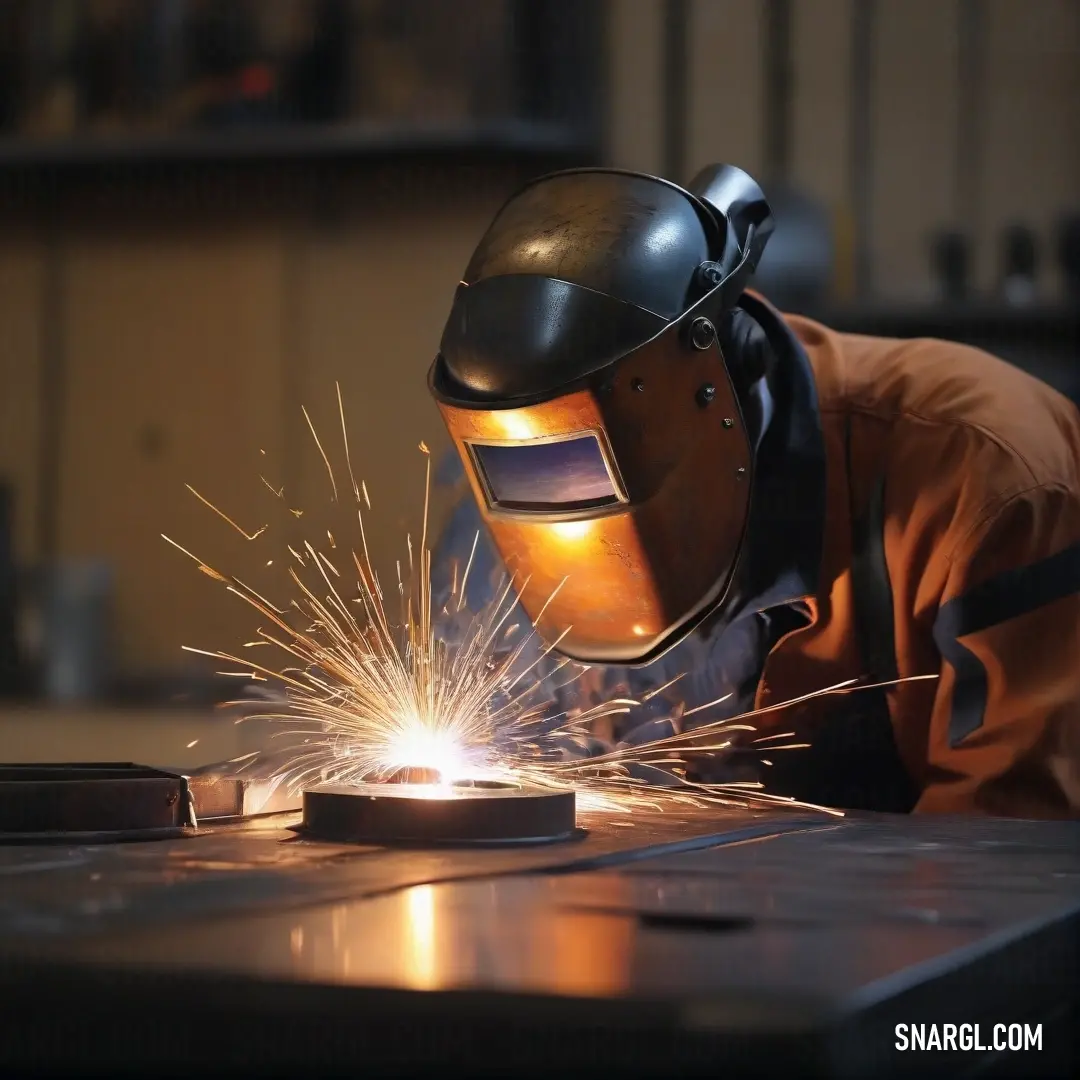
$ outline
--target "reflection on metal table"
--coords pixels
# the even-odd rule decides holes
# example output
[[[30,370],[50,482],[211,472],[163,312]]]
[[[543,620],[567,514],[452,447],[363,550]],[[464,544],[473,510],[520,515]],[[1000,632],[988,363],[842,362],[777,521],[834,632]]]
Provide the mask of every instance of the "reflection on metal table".
[[[426,1071],[487,1075],[896,1075],[956,1075],[996,1068],[1021,1075],[1070,1075],[1075,1036],[1080,910],[1080,824],[871,816],[839,819],[799,813],[681,810],[606,819],[581,811],[578,838],[555,844],[482,848],[389,848],[313,842],[294,831],[295,814],[207,823],[173,838],[123,843],[0,843],[0,1071],[133,1072]],[[946,1025],[979,1025],[981,1049],[936,1049],[919,1051],[897,1051],[897,1025]],[[1041,1025],[1041,1048],[999,1053],[993,1048],[998,1024]]]

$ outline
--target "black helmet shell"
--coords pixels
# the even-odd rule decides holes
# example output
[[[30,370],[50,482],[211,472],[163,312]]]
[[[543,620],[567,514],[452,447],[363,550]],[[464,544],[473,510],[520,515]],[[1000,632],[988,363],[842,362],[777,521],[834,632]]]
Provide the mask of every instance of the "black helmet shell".
[[[655,177],[612,170],[588,169],[556,173],[533,182],[506,203],[481,240],[466,269],[442,340],[439,375],[460,396],[503,401],[545,394],[604,367],[656,334],[683,312],[702,290],[697,274],[701,263],[722,257],[727,222],[682,188]]]

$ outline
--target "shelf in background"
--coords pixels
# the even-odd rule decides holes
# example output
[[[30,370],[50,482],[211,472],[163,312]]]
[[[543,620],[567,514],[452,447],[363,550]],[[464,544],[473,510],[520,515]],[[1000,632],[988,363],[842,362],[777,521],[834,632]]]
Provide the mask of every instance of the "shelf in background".
[[[562,125],[526,122],[508,122],[452,127],[405,127],[365,124],[320,127],[288,126],[213,132],[189,132],[161,135],[88,136],[53,140],[0,139],[0,174],[19,171],[76,173],[89,171],[151,168],[169,165],[207,165],[240,163],[335,162],[348,163],[431,156],[446,159],[591,159],[596,151]]]
[[[968,304],[880,305],[852,308],[840,308],[811,313],[814,317],[837,331],[887,337],[933,337],[964,341],[999,341],[1020,344],[1052,344],[1063,350],[1080,346],[1080,306],[1063,303],[1011,307],[1003,303],[981,301]]]
[[[931,338],[953,341],[982,349],[1012,363],[1048,384],[1080,405],[1080,306],[1066,303],[1011,307],[1005,304],[982,301],[964,305],[946,304],[918,306],[885,305],[815,312],[812,316],[833,329],[844,333],[902,339]]]

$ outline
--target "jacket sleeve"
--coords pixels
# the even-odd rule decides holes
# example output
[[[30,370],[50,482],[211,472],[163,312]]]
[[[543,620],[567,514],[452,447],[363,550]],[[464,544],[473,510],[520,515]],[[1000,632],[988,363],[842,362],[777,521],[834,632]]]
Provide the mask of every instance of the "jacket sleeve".
[[[933,638],[943,661],[929,731],[927,782],[917,809],[935,812],[978,812],[1019,817],[1080,817],[1080,496],[1060,486],[1043,485],[1012,497],[973,529],[952,554],[944,592],[934,621]]]

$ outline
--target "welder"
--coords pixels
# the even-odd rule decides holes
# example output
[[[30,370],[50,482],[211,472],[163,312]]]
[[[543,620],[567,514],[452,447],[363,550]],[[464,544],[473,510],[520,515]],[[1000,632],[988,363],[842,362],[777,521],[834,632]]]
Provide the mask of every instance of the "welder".
[[[748,287],[774,225],[767,199],[754,179],[733,166],[710,166],[684,188],[656,177],[602,168],[561,172],[532,181],[505,204],[483,236],[457,288],[429,384],[454,442],[471,494],[458,508],[435,562],[468,557],[474,523],[485,526],[475,565],[510,571],[538,637],[607,685],[622,682],[644,698],[680,673],[684,704],[727,697],[705,713],[710,720],[770,707],[852,679],[864,688],[754,715],[756,745],[793,730],[810,748],[760,755],[767,791],[851,809],[1069,817],[1080,815],[1080,418],[1073,404],[1019,369],[969,347],[938,340],[888,340],[839,334],[806,318],[783,315]],[[470,603],[480,602],[488,571],[475,570]]]

